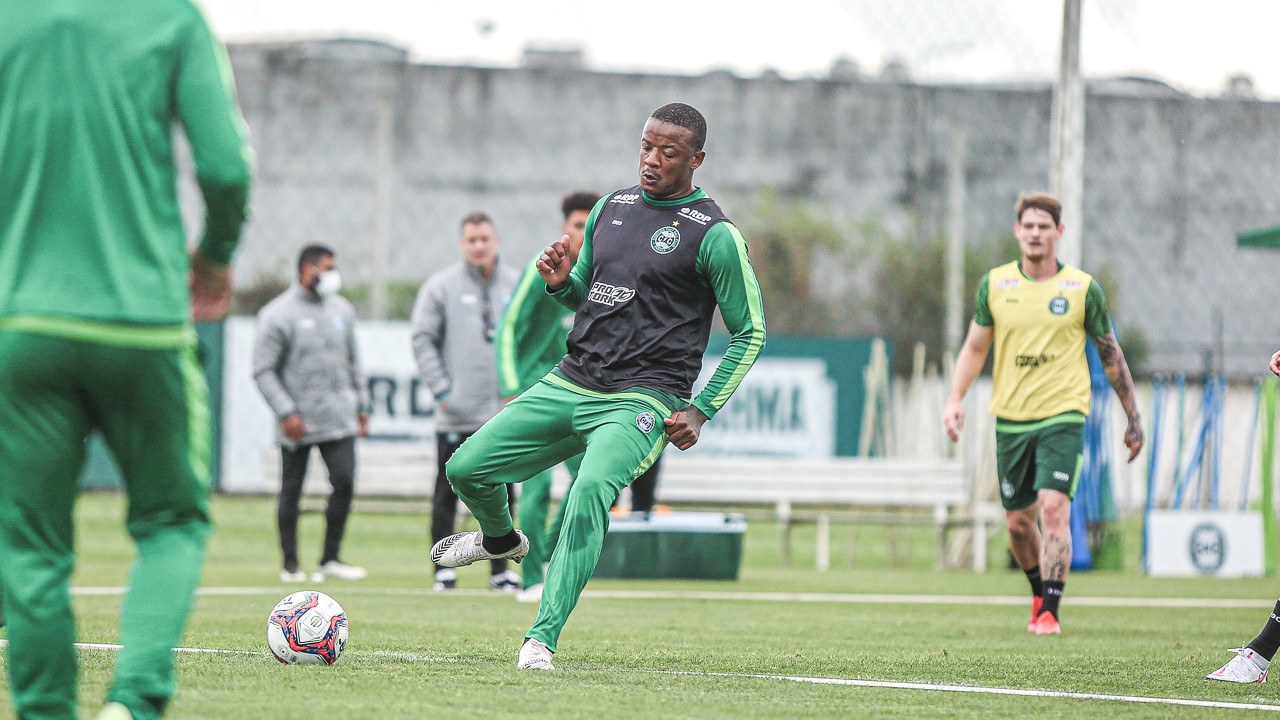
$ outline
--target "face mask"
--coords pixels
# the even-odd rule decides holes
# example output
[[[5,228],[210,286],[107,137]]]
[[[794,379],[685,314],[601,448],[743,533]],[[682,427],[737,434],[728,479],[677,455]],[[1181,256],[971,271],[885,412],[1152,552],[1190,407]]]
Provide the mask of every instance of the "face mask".
[[[315,292],[322,297],[336,294],[342,289],[342,282],[340,273],[336,268],[318,273],[314,286]]]

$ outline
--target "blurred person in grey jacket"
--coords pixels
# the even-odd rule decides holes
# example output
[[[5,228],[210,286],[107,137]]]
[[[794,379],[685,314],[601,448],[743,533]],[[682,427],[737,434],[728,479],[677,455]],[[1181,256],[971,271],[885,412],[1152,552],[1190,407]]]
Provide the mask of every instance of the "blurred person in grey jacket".
[[[353,499],[355,467],[355,438],[366,436],[370,404],[367,386],[359,363],[355,339],[355,310],[350,302],[338,294],[342,283],[333,250],[321,245],[309,245],[300,252],[297,267],[299,281],[260,310],[253,361],[254,379],[277,420],[282,459],[282,476],[277,515],[283,561],[282,582],[302,582],[308,577],[299,567],[297,552],[297,526],[303,482],[313,448],[318,448],[327,468],[332,489],[327,503],[324,547],[317,571],[310,577],[314,583],[329,577],[357,581],[367,576],[364,568],[344,563],[340,558],[340,548]]]
[[[436,399],[437,471],[433,495],[431,532],[433,544],[454,533],[459,500],[446,478],[444,465],[458,447],[501,408],[502,400],[499,389],[493,344],[497,322],[513,292],[520,273],[498,262],[499,239],[490,216],[476,210],[462,219],[460,247],[464,260],[433,275],[419,289],[411,319],[412,343],[421,378]],[[490,589],[513,592],[520,588],[520,576],[509,570],[505,559],[491,561]],[[456,586],[456,569],[436,567],[434,590],[453,590]],[[508,485],[509,499],[514,504],[514,489]]]

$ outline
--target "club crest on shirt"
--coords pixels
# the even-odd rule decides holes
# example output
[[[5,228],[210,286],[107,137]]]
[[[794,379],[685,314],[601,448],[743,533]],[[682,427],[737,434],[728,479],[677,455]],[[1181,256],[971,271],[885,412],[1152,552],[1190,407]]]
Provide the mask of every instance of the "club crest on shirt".
[[[1049,310],[1052,314],[1060,316],[1066,314],[1069,308],[1069,304],[1066,298],[1061,296],[1059,296],[1052,299],[1049,304]]]
[[[653,412],[646,411],[637,415],[636,420],[636,425],[643,433],[647,434],[652,431],[656,424],[656,418]]]
[[[660,254],[669,254],[677,248],[680,242],[681,238],[680,234],[677,228],[670,226],[665,226],[657,230],[651,237],[651,246],[654,251]]]

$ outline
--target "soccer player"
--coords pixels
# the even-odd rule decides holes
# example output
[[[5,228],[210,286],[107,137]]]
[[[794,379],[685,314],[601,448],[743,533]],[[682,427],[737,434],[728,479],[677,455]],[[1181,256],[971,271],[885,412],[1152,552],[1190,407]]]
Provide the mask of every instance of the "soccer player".
[[[1212,673],[1206,676],[1207,680],[1246,684],[1266,682],[1269,666],[1280,646],[1280,601],[1277,601],[1261,631],[1254,639],[1242,648],[1231,650],[1237,654],[1227,663]],[[1269,368],[1274,374],[1280,376],[1280,350],[1271,357]]]
[[[519,653],[518,668],[551,670],[560,633],[598,561],[613,498],[652,463],[668,442],[685,451],[697,442],[703,425],[723,406],[757,358],[766,339],[760,292],[743,238],[714,201],[691,181],[705,158],[706,119],[691,106],[674,102],[655,110],[645,123],[640,144],[639,185],[606,195],[592,209],[577,262],[570,263],[567,235],[546,248],[536,263],[547,292],[576,312],[566,354],[557,367],[507,406],[464,444],[447,465],[447,478],[478,521],[480,531],[456,534],[435,544],[431,556],[438,564],[458,566],[497,557],[521,559],[528,553],[528,539],[513,527],[503,483],[518,482],[585,450],[579,473],[566,495],[564,524],[547,572],[539,611]],[[687,400],[699,371],[717,304],[731,337],[728,350],[706,387],[691,401]]]
[[[1041,192],[1018,198],[1014,231],[1020,246],[1021,259],[990,270],[979,284],[975,315],[958,358],[942,423],[951,439],[956,441],[964,423],[963,397],[982,369],[993,339],[995,343],[993,394],[989,409],[995,414],[998,480],[1013,554],[1028,578],[1034,596],[1027,631],[1047,636],[1061,633],[1059,607],[1071,558],[1070,509],[1080,470],[1085,418],[1090,409],[1091,387],[1085,351],[1086,335],[1092,337],[1107,377],[1128,419],[1124,437],[1131,463],[1144,443],[1132,377],[1111,326],[1102,288],[1089,274],[1058,261],[1054,248],[1064,229],[1059,200]]]
[[[126,527],[137,545],[120,622],[121,649],[101,720],[157,718],[175,691],[172,651],[184,629],[205,560],[212,446],[207,389],[197,359],[193,322],[221,318],[231,299],[230,263],[247,211],[251,158],[225,51],[211,34],[198,10],[187,0],[0,2],[0,339],[0,570],[9,644],[6,659],[16,715],[27,720],[77,719],[75,629],[67,582],[74,564],[73,512],[88,434],[100,431],[121,470],[128,499]],[[188,257],[178,204],[172,129],[176,121],[186,130],[206,208],[203,237]]]
[[[494,345],[501,395],[508,402],[534,385],[563,358],[567,349],[566,337],[573,324],[573,312],[548,295],[539,274],[536,256],[525,268],[500,320]],[[520,602],[539,602],[543,587],[544,565],[549,559],[558,537],[563,515],[558,513],[551,527],[547,528],[552,474],[549,468],[522,483],[518,512],[519,525],[529,540],[530,548],[522,577],[523,587],[516,597]],[[583,242],[589,214],[600,197],[599,193],[579,191],[567,194],[561,201],[563,220],[561,231],[568,240],[568,263],[575,262]],[[577,455],[565,461],[571,477],[576,477],[582,455]]]

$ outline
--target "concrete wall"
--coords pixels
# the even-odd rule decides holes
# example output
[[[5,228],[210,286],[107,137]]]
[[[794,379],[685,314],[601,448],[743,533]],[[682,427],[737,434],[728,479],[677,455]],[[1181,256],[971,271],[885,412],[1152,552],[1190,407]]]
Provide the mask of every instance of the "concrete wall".
[[[696,178],[732,215],[765,187],[818,200],[841,222],[876,219],[897,233],[929,236],[945,228],[946,165],[951,123],[962,123],[968,139],[966,240],[974,244],[1010,234],[1016,194],[1046,187],[1050,104],[1049,87],[932,86],[853,79],[744,79],[723,72],[694,77],[618,74],[569,69],[496,69],[419,65],[386,46],[317,44],[232,46],[231,56],[259,164],[252,222],[237,267],[238,283],[288,275],[300,245],[318,240],[335,246],[350,282],[368,281],[378,212],[378,109],[390,113],[387,214],[389,275],[413,283],[457,258],[457,221],[475,207],[490,211],[504,240],[504,261],[520,265],[559,234],[558,200],[568,189],[591,188],[604,192],[636,183],[639,132],[649,112],[668,101],[689,102],[709,118],[708,159]],[[1152,345],[1152,367],[1173,371],[1199,371],[1205,350],[1222,350],[1229,372],[1257,374],[1280,342],[1280,316],[1269,312],[1269,281],[1280,269],[1280,252],[1235,249],[1235,231],[1280,223],[1280,103],[1192,98],[1139,85],[1091,88],[1087,103],[1085,269],[1110,268],[1120,290],[1113,312],[1119,325],[1140,327]],[[1079,230],[1079,219],[1064,218],[1069,233]]]

